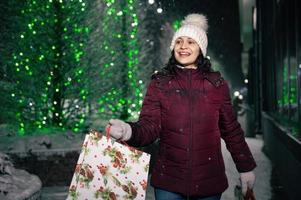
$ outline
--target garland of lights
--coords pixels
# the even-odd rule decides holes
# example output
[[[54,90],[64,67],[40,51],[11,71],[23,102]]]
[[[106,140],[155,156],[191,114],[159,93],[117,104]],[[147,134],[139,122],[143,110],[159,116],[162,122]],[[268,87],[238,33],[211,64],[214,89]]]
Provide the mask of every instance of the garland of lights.
[[[75,94],[79,94],[79,99],[73,99],[73,106],[76,110],[72,117],[67,117],[72,119],[72,121],[68,123],[73,127],[73,131],[76,132],[80,131],[83,126],[84,126],[86,115],[87,100],[88,90],[85,86],[84,73],[84,68],[81,63],[82,59],[85,54],[84,50],[85,46],[84,45],[88,38],[89,34],[89,28],[78,24],[83,24],[82,19],[86,14],[86,10],[87,4],[82,0],[67,4],[69,7],[68,17],[70,14],[70,12],[73,13],[72,17],[77,18],[76,23],[73,23],[69,16],[66,21],[63,29],[65,33],[64,36],[64,42],[68,48],[70,44],[69,53],[71,59],[66,59],[71,61],[69,64],[70,71],[73,76],[69,76],[65,78],[66,82],[64,83],[64,87],[66,87],[74,85],[75,89],[71,91],[72,96]],[[76,82],[72,84],[72,79]],[[82,16],[81,18],[79,17],[78,18],[75,16]],[[67,114],[66,112],[62,114]],[[67,125],[67,123],[64,124]]]
[[[84,66],[86,43],[89,37],[90,29],[84,23],[89,1],[79,0],[71,0],[67,1],[57,0],[40,1],[36,0],[26,0],[26,7],[22,10],[19,22],[21,30],[16,41],[16,49],[12,56],[10,63],[14,72],[12,76],[15,86],[10,95],[16,108],[15,113],[19,135],[26,135],[37,129],[46,134],[48,128],[56,127],[62,130],[71,129],[75,132],[82,130],[85,124],[89,107],[88,96],[94,91],[89,91],[87,82],[88,76],[84,73],[89,66]],[[115,83],[104,93],[99,94],[98,110],[101,115],[111,117],[120,117],[124,119],[137,118],[142,104],[144,82],[138,78],[139,52],[137,37],[139,24],[137,10],[138,0],[128,0],[121,2],[114,0],[104,0],[105,7],[105,14],[100,22],[103,33],[100,56],[107,56],[99,71],[99,79],[103,80],[121,76],[121,81]],[[162,14],[162,8],[158,8],[157,12]],[[116,73],[123,66],[122,73]],[[115,26],[114,32],[111,25]],[[149,1],[151,5],[155,1]]]
[[[107,114],[111,117],[121,117],[123,111],[127,112],[128,117],[136,118],[142,104],[142,97],[143,97],[141,84],[143,84],[141,80],[139,81],[136,75],[136,71],[138,70],[138,56],[139,52],[136,37],[138,29],[138,18],[135,12],[136,1],[130,0],[126,1],[126,3],[123,8],[119,8],[120,4],[118,4],[113,0],[106,0],[105,2],[107,7],[106,12],[108,16],[104,16],[103,23],[103,31],[106,35],[110,35],[115,38],[115,42],[119,44],[119,49],[110,49],[108,41],[104,41],[102,45],[107,53],[104,54],[114,53],[122,48],[122,43],[125,42],[126,48],[126,52],[120,52],[126,55],[125,59],[126,67],[126,71],[127,77],[124,84],[128,86],[127,90],[129,91],[126,95],[122,89],[122,86],[118,88],[114,87],[109,91],[102,95],[98,102],[99,104],[99,112],[102,114]],[[118,23],[122,17],[126,17],[127,23],[126,25],[128,36],[121,34],[117,33],[112,35],[112,31],[109,26],[110,20],[116,20],[112,23]],[[105,69],[107,68],[112,68],[116,65],[113,60],[109,60],[103,65]],[[110,75],[106,73],[102,73],[100,78],[105,78]],[[109,73],[114,73],[112,69]],[[118,8],[120,9],[118,12]]]
[[[84,124],[85,114],[81,111],[69,116],[72,120],[72,123],[67,118],[69,108],[65,108],[64,102],[67,97],[63,92],[74,91],[81,84],[83,72],[80,66],[81,57],[83,53],[84,42],[78,42],[78,37],[84,35],[89,31],[84,27],[79,27],[76,22],[76,15],[83,15],[86,5],[82,0],[65,3],[61,0],[38,1],[32,0],[28,0],[25,7],[21,13],[21,17],[23,29],[17,42],[18,46],[18,51],[13,54],[13,63],[15,72],[13,78],[16,84],[16,89],[10,94],[17,106],[16,116],[19,126],[19,135],[29,134],[29,131],[36,128],[43,129],[52,126],[58,126],[64,129],[73,127],[73,131],[79,131],[80,127]],[[81,101],[78,104],[85,108],[85,102],[87,90],[82,88],[79,93]],[[58,21],[63,19],[56,16],[65,14],[71,15],[64,21]],[[62,33],[62,39],[58,34],[54,30]],[[74,105],[74,108],[79,109],[79,105]],[[71,76],[65,77],[65,73]],[[73,55],[73,59],[69,56]],[[74,75],[71,71],[75,71]]]

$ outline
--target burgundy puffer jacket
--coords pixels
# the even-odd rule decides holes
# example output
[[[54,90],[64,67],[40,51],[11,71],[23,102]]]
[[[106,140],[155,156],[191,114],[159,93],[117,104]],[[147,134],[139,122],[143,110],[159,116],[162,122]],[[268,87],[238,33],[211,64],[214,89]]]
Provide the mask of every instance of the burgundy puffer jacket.
[[[151,184],[156,187],[169,191],[183,194],[189,196],[207,196],[222,193],[228,186],[221,150],[221,137],[225,141],[227,148],[230,152],[239,172],[245,172],[253,170],[256,165],[254,160],[244,138],[244,134],[237,120],[232,106],[227,83],[224,81],[219,72],[203,73],[199,70],[175,68],[175,75],[155,75],[148,87],[138,122],[130,123],[132,130],[132,136],[128,143],[135,146],[142,146],[150,144],[159,137],[160,141],[160,147],[157,161],[152,173]]]

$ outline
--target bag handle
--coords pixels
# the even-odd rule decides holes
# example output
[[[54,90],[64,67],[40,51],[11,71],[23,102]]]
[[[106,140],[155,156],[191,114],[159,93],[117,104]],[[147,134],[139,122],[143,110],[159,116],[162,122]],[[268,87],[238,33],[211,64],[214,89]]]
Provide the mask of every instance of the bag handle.
[[[110,137],[110,133],[111,127],[113,125],[109,124],[108,125],[105,130],[106,135],[107,139],[108,141]],[[125,145],[128,147],[131,147],[124,141],[120,140],[116,140],[116,141]]]
[[[111,125],[112,126],[113,125],[109,124],[108,125],[105,130],[107,140],[109,140],[110,136]]]
[[[118,142],[125,145],[126,146],[130,149],[135,149],[137,151],[141,151],[136,148],[131,146],[126,142],[121,140],[115,140]],[[106,135],[107,139],[108,141],[110,137],[110,130],[112,125],[110,124],[109,123],[105,130]]]

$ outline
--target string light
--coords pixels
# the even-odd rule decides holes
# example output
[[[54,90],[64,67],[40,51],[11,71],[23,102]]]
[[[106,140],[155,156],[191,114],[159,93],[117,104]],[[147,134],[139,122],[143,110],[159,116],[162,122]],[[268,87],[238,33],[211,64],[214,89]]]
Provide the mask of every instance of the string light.
[[[148,0],[148,2],[150,5],[154,4],[155,1],[153,0]]]
[[[24,22],[24,27],[17,37],[24,45],[20,46],[21,53],[16,51],[13,56],[14,70],[17,71],[20,77],[20,88],[10,93],[18,103],[23,110],[18,110],[16,114],[20,135],[27,134],[28,128],[32,126],[43,128],[53,125],[53,118],[55,118],[56,124],[62,128],[72,128],[73,131],[80,131],[85,124],[86,112],[88,106],[87,102],[90,92],[86,87],[86,71],[83,62],[87,48],[86,41],[90,33],[90,28],[83,26],[82,17],[76,15],[84,15],[88,7],[88,1],[81,0],[59,1],[48,0],[42,3],[39,1],[29,1],[29,6],[23,10],[23,16],[28,20]],[[138,72],[140,67],[138,58],[140,53],[138,42],[138,30],[140,26],[137,13],[138,9],[138,0],[127,0],[124,7],[120,9],[120,2],[113,0],[104,0],[104,9],[101,29],[104,38],[101,47],[102,53],[107,56],[101,64],[98,74],[100,80],[111,79],[120,76],[120,68],[124,67],[122,72],[127,77],[123,77],[123,82],[118,85],[118,79],[115,87],[110,88],[102,94],[98,101],[98,112],[104,114],[119,117],[125,111],[128,117],[138,117],[143,98],[142,88],[145,86],[143,81],[139,79]],[[26,90],[22,96],[20,92],[22,84],[30,84],[25,80],[30,80],[30,83],[34,83],[39,94],[33,102]],[[71,13],[68,17],[61,19],[54,15],[51,17],[45,17],[44,13],[54,13],[54,4],[60,2],[59,8],[61,12]],[[68,112],[59,109],[72,104],[72,109],[77,109],[72,119],[73,123],[66,125],[64,122]],[[120,22],[125,18],[127,22],[125,29],[127,35],[119,30],[114,33],[112,38],[112,27],[121,26]],[[61,36],[60,41],[64,46],[58,45],[53,34],[49,29],[53,30],[57,27],[60,23],[60,32]],[[32,103],[32,116],[33,120],[26,119],[26,109],[28,109],[29,102]],[[44,38],[46,35],[50,45],[46,45],[37,41]],[[59,98],[65,95],[64,92],[72,94],[69,102],[65,99]],[[163,9],[158,7],[157,12],[162,13]],[[67,67],[63,59],[69,59]],[[59,83],[58,80],[59,75],[63,76]],[[156,2],[150,0],[148,4],[153,4]],[[125,52],[120,52],[120,48],[124,48]],[[40,79],[37,85],[36,79]],[[75,98],[75,102],[71,103]]]
[[[21,135],[30,134],[30,130],[37,128],[46,128],[50,126],[57,125],[64,129],[67,126],[79,131],[84,124],[86,116],[81,114],[83,110],[79,110],[68,124],[62,123],[67,116],[65,111],[59,109],[63,101],[62,96],[62,92],[74,93],[79,108],[86,104],[88,91],[84,87],[83,77],[84,73],[83,67],[80,63],[84,54],[86,40],[89,33],[89,28],[84,26],[77,25],[82,23],[81,19],[85,15],[84,13],[79,16],[76,10],[84,12],[87,5],[87,1],[81,0],[71,3],[67,1],[59,0],[60,6],[60,12],[66,12],[69,16],[65,19],[60,19],[53,14],[57,12],[52,4],[57,3],[52,0],[42,1],[31,0],[27,2],[26,7],[21,10],[21,22],[24,26],[20,26],[21,31],[18,36],[20,42],[16,41],[19,50],[12,55],[15,74],[16,86],[10,93],[11,98],[16,104],[18,109],[15,115],[17,123],[19,124],[19,129],[18,133]],[[71,77],[67,78],[68,82],[65,80],[60,81],[57,77],[66,70],[64,65],[59,64],[61,59],[72,58],[73,56],[73,60],[68,60],[68,64],[74,67],[69,73],[75,72],[75,80],[73,83]],[[61,34],[64,40],[63,46],[57,46],[57,34]],[[51,116],[56,116],[59,123],[55,124]],[[35,96],[32,96],[31,87],[35,87]],[[58,25],[59,19],[62,24],[61,30],[58,30]],[[44,39],[48,43],[36,42]],[[61,47],[67,49],[67,51],[61,51]],[[52,30],[57,30],[61,33],[54,32]],[[82,92],[77,92],[80,87]],[[61,89],[64,85],[64,90]],[[57,95],[52,94],[57,92]],[[32,99],[36,100],[33,103]]]
[[[120,60],[115,58],[122,57],[127,64],[123,69],[127,75],[124,85],[117,87],[111,88],[111,90],[106,93],[102,94],[102,96],[99,100],[99,113],[108,114],[118,117],[126,112],[129,117],[134,117],[134,110],[139,110],[138,104],[140,107],[139,101],[143,97],[139,96],[142,90],[142,86],[139,82],[138,77],[136,73],[138,69],[138,57],[139,52],[138,45],[136,38],[138,31],[138,18],[136,12],[138,1],[128,0],[125,6],[120,11],[120,6],[117,2],[110,0],[106,0],[107,10],[105,11],[106,15],[103,20],[103,31],[105,35],[104,37],[110,38],[112,32],[110,24],[118,24],[121,17],[127,18],[129,25],[125,28],[128,33],[128,37],[122,33],[114,34],[116,39],[115,43],[121,45],[118,47],[109,47],[109,44],[113,42],[108,39],[103,42],[102,46],[104,50],[108,52],[108,54],[116,55],[109,58],[106,63],[103,64],[103,70],[109,70],[105,73],[101,72],[100,75],[101,75],[100,79],[104,78],[113,77],[115,68],[116,67],[121,67],[115,63]],[[126,51],[121,53],[122,55],[118,56],[119,52],[115,48],[122,48],[122,42],[125,46]],[[121,87],[127,87],[128,92],[126,95]],[[115,13],[118,18],[113,18],[109,16]]]
[[[163,9],[162,8],[158,8],[157,11],[157,13],[161,14],[163,11]]]

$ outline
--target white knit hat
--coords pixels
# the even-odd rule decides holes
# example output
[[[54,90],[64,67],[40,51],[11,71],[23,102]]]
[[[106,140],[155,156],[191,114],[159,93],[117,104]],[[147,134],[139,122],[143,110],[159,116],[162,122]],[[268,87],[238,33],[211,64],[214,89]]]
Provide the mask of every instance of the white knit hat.
[[[173,50],[175,45],[175,42],[178,37],[185,36],[189,37],[195,40],[199,46],[204,57],[206,56],[208,41],[206,33],[208,28],[207,18],[204,15],[200,14],[190,14],[188,15],[187,15],[183,21],[182,20],[181,26],[176,32],[173,37],[171,44],[170,49]]]

